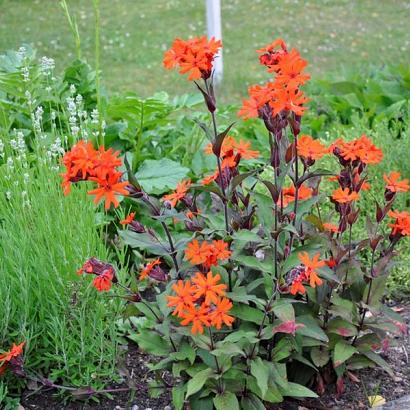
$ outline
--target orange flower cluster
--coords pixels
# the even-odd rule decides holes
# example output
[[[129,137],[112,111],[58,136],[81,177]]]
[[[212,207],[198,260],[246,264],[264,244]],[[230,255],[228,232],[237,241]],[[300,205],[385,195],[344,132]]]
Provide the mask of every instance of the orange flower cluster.
[[[296,190],[294,185],[289,186],[291,187],[284,187],[282,191],[283,195],[283,206],[284,208],[290,204],[291,203],[295,201],[296,194]],[[312,189],[302,184],[298,189],[298,200],[304,200],[308,199],[312,197],[313,191]],[[281,201],[282,200],[278,199],[278,204],[281,205]]]
[[[329,153],[329,151],[319,140],[315,139],[308,135],[301,135],[297,141],[297,145],[298,155],[304,159],[309,161],[321,159],[325,155]]]
[[[226,178],[232,177],[235,173],[235,169],[242,158],[247,159],[256,159],[259,155],[259,151],[252,150],[249,142],[242,140],[238,142],[231,136],[227,136],[224,140],[222,144],[220,156],[222,157],[221,167],[223,174]],[[203,185],[207,185],[218,179],[219,175],[218,168],[214,173],[202,179],[201,184]],[[209,155],[213,154],[211,142],[205,148],[205,153]]]
[[[392,228],[392,236],[399,236],[397,237],[406,236],[410,236],[410,214],[406,211],[399,212],[395,211],[390,211],[389,210],[388,215],[395,220],[395,222],[388,225],[388,226]]]
[[[396,193],[399,192],[407,192],[410,188],[409,181],[408,179],[398,180],[402,177],[400,173],[396,171],[392,171],[389,175],[384,174],[383,177],[386,183],[386,190],[392,192]]]
[[[179,201],[183,200],[185,197],[192,184],[190,180],[188,179],[189,180],[182,181],[178,183],[176,188],[174,192],[170,194],[166,195],[162,197],[162,201],[167,201],[172,205],[170,206],[175,207]]]
[[[308,281],[309,285],[314,289],[318,284],[320,286],[323,282],[319,277],[316,270],[326,265],[326,261],[320,260],[319,261],[320,253],[315,254],[311,260],[307,252],[301,252],[298,254],[299,260],[303,263],[303,268],[298,275],[294,278],[289,292],[293,295],[300,294],[304,294],[306,291],[303,282]]]
[[[276,74],[275,80],[263,86],[258,85],[252,86],[248,90],[250,98],[243,101],[243,105],[238,114],[245,119],[258,117],[263,118],[265,114],[263,111],[269,111],[269,116],[274,117],[281,113],[286,114],[292,112],[297,116],[302,116],[307,108],[303,106],[308,100],[299,88],[309,80],[310,76],[303,72],[307,65],[307,61],[301,58],[299,51],[295,49],[288,51],[286,44],[282,39],[277,39],[271,44],[257,51],[260,55],[259,59],[262,64],[268,67],[268,72]]]
[[[360,138],[347,142],[342,139],[338,139],[332,144],[331,149],[335,155],[339,157],[343,166],[347,163],[361,162],[364,164],[378,164],[383,158],[383,154],[382,150],[376,147],[366,135],[362,135]]]
[[[336,202],[340,204],[350,203],[350,202],[358,200],[360,196],[358,192],[350,192],[349,188],[337,188],[332,194],[332,199]]]
[[[231,301],[225,295],[226,285],[219,283],[221,278],[219,274],[213,275],[211,271],[205,275],[199,272],[197,272],[193,279],[184,281],[179,280],[176,284],[172,285],[172,289],[176,296],[172,295],[166,296],[168,302],[167,306],[173,308],[173,315],[182,319],[181,324],[182,326],[192,325],[191,330],[192,334],[203,333],[205,327],[209,327],[213,326],[220,330],[223,324],[230,327],[234,321],[233,317],[228,314],[233,305]]]
[[[5,353],[0,353],[0,375],[2,375],[6,370],[9,363],[12,362],[22,355],[25,342],[20,343],[22,344],[17,345],[13,343],[12,346],[9,351],[3,352]]]
[[[111,289],[112,283],[117,281],[115,274],[114,267],[110,264],[101,261],[95,258],[91,258],[86,261],[82,267],[78,269],[77,274],[90,274],[97,275],[93,281],[93,285],[98,292],[108,291]]]
[[[211,244],[205,241],[201,243],[197,242],[199,241],[195,239],[188,243],[185,252],[185,258],[193,265],[203,265],[207,270],[212,266],[217,266],[218,261],[227,259],[231,256],[231,252],[228,244],[222,240],[213,240]]]
[[[211,75],[213,66],[213,61],[220,48],[222,48],[222,44],[220,40],[216,40],[213,36],[209,41],[204,35],[187,40],[176,38],[173,43],[171,48],[165,52],[163,62],[164,67],[168,69],[173,69],[178,66],[180,74],[188,74],[188,80],[208,79]]]
[[[105,199],[105,209],[109,209],[112,203],[117,208],[120,203],[115,195],[121,195],[126,196],[130,193],[124,188],[128,185],[128,181],[121,181],[122,173],[117,170],[117,167],[121,166],[122,162],[119,157],[119,151],[114,152],[111,148],[107,150],[101,145],[97,151],[90,142],[86,142],[81,140],[74,145],[70,151],[66,152],[63,158],[63,163],[67,171],[63,175],[63,185],[65,195],[69,194],[72,183],[88,180],[98,183],[98,188],[88,192],[89,195],[95,195],[94,203],[98,204],[101,200]]]

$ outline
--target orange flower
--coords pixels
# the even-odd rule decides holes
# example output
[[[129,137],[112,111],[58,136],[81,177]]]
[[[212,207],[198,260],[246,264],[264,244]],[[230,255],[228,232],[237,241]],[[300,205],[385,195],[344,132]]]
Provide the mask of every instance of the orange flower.
[[[302,264],[307,268],[311,270],[314,270],[322,267],[325,266],[325,262],[318,259],[321,257],[319,252],[314,255],[312,259],[310,259],[309,254],[306,252],[298,252],[298,257]]]
[[[229,244],[225,242],[222,240],[214,240],[212,243],[213,248],[213,252],[217,259],[220,260],[227,259],[231,256],[232,252],[229,249]]]
[[[278,64],[271,66],[268,71],[271,72],[277,72],[278,74],[276,78],[277,83],[286,87],[295,89],[300,86],[306,83],[310,79],[310,75],[301,72],[307,67],[307,61],[301,58],[299,53],[296,49],[292,49],[289,53],[283,55],[278,62]]]
[[[205,185],[204,186],[208,185],[217,179],[219,175],[218,171],[215,172],[215,173],[205,177],[201,180],[201,185]]]
[[[283,188],[283,207],[287,207],[290,203],[295,201],[296,190],[295,189],[294,185],[289,186],[291,187]],[[312,189],[311,189],[307,187],[302,184],[299,188],[298,191],[298,200],[305,200],[311,197],[313,193]],[[277,201],[280,203],[280,200]]]
[[[209,307],[205,305],[202,305],[198,307],[192,306],[187,306],[181,316],[184,319],[181,321],[181,325],[185,326],[192,323],[191,331],[193,335],[198,333],[203,334],[204,331],[203,326],[209,327],[211,325],[209,313]]]
[[[97,205],[103,198],[105,201],[105,210],[109,209],[112,203],[117,208],[119,204],[118,198],[117,200],[116,195],[121,195],[126,196],[130,193],[124,188],[128,185],[128,181],[121,182],[120,179],[122,174],[119,172],[113,172],[108,175],[104,175],[102,170],[96,177],[92,177],[89,179],[98,183],[99,187],[95,189],[88,192],[89,195],[95,195],[94,202]]]
[[[161,264],[161,260],[158,258],[148,263],[145,268],[141,271],[139,279],[142,280],[146,278],[151,272],[154,268],[156,266]]]
[[[224,140],[221,149],[221,158],[226,156],[230,157],[234,157],[238,154],[245,159],[253,159],[259,157],[259,152],[250,149],[251,145],[248,141],[241,140],[238,142],[231,136],[227,136]],[[212,143],[209,143],[205,148],[205,153],[209,155],[213,154],[212,147]]]
[[[219,274],[214,275],[213,277],[212,272],[208,272],[206,278],[202,273],[198,272],[192,281],[197,287],[195,294],[195,298],[205,297],[205,304],[209,305],[212,302],[216,304],[218,301],[218,296],[225,296],[225,289],[228,287],[224,284],[218,284],[221,278]]]
[[[112,285],[112,280],[114,276],[113,271],[111,270],[107,270],[101,274],[94,279],[93,281],[93,285],[96,289],[97,291],[101,292],[110,290]]]
[[[321,158],[328,153],[328,149],[319,141],[315,139],[308,135],[301,135],[298,140],[297,145],[298,155],[304,158],[316,160]]]
[[[201,78],[206,79],[210,77],[212,71],[214,58],[222,46],[222,42],[212,37],[209,41],[205,36],[202,37],[196,37],[186,41],[178,38],[174,40],[172,47],[165,52],[163,63],[165,68],[172,69],[179,66],[181,75],[182,74],[188,73],[188,80],[197,80]]]
[[[231,327],[235,319],[231,316],[227,314],[233,306],[232,302],[227,298],[220,298],[215,304],[215,309],[211,312],[209,316],[211,320],[211,324],[216,327],[217,330],[221,329],[223,323],[228,326]]]
[[[330,147],[334,153],[336,148],[339,151],[342,158],[347,161],[354,161],[359,160],[365,164],[374,164],[378,163],[382,160],[383,156],[382,150],[376,147],[366,135],[363,135],[359,138],[346,143],[343,139],[339,139]]]
[[[189,280],[185,282],[180,279],[177,283],[172,285],[172,289],[176,294],[178,296],[165,296],[168,301],[167,307],[176,307],[171,315],[182,317],[183,313],[186,309],[194,304],[194,299],[193,295],[196,289]]]
[[[278,89],[275,94],[275,99],[269,102],[269,104],[272,109],[272,114],[276,115],[283,111],[293,112],[296,116],[303,116],[307,108],[302,105],[309,101],[309,99],[305,97],[303,92],[298,89],[290,89],[285,88],[281,89]]]
[[[205,263],[207,259],[211,254],[212,250],[208,243],[204,241],[200,245],[197,239],[195,239],[188,243],[185,252],[185,258],[193,265],[197,265]]]
[[[191,185],[191,181],[189,179],[180,182],[177,184],[176,189],[172,194],[170,194],[163,196],[162,201],[168,201],[170,202],[172,207],[175,207],[177,203],[185,197]]]
[[[236,157],[232,155],[233,156],[228,156],[223,159],[221,165],[222,170],[226,169],[227,168],[234,168],[236,167],[238,163]]]
[[[323,223],[323,228],[327,231],[334,233],[338,233],[339,231],[339,227],[336,225],[332,223]]]
[[[383,177],[386,183],[386,189],[392,192],[406,192],[410,189],[410,185],[408,184],[409,180],[408,179],[404,179],[400,181],[398,180],[402,177],[400,173],[396,171],[392,171],[389,175],[384,174]]]
[[[124,225],[128,225],[129,224],[133,221],[135,216],[135,212],[131,212],[126,218],[120,221],[120,224]]]
[[[304,276],[305,275],[301,274],[293,281],[291,287],[290,292],[292,295],[296,295],[297,293],[301,294],[305,294],[306,292],[306,290],[302,283]]]
[[[359,199],[359,193],[355,192],[350,192],[349,188],[338,188],[337,190],[333,191],[332,195],[332,199],[337,202],[342,204],[345,203],[349,203],[353,201],[355,201]]]
[[[395,222],[387,225],[392,228],[392,235],[406,236],[410,236],[410,214],[406,211],[399,212],[395,211],[389,211],[388,214],[391,218],[395,219]]]
[[[6,370],[8,362],[10,362],[13,358],[17,358],[18,357],[22,354],[24,345],[25,345],[25,342],[20,343],[22,344],[17,345],[13,343],[11,349],[8,351],[1,354],[0,355],[0,375],[2,375]]]
[[[238,155],[239,153],[241,157],[245,159],[253,159],[258,157],[259,155],[259,151],[253,150],[250,149],[251,145],[250,142],[245,141],[243,140],[238,141],[240,142],[235,142],[234,147]]]

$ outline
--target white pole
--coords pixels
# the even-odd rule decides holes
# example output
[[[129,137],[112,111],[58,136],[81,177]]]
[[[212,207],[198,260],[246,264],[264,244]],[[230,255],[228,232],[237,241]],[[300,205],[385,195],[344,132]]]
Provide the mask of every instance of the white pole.
[[[208,38],[214,37],[218,40],[222,40],[221,17],[221,4],[220,0],[206,0],[207,24]],[[214,61],[214,80],[216,84],[220,84],[222,80],[223,76],[223,61],[222,50],[220,50]]]

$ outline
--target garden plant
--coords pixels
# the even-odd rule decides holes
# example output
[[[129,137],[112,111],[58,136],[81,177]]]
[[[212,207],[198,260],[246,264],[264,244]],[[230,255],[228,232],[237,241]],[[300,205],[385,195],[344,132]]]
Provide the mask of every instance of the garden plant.
[[[374,211],[366,216],[366,236],[353,235],[361,213],[360,196],[373,184],[368,170],[383,160],[383,153],[365,134],[351,140],[335,139],[328,147],[300,131],[308,100],[301,87],[311,78],[305,71],[307,64],[298,51],[279,39],[258,51],[260,64],[273,76],[267,84],[251,86],[238,115],[244,119],[260,118],[266,131],[264,153],[252,149],[250,142],[230,135],[233,124],[221,128],[217,122],[217,101],[212,74],[213,63],[222,45],[220,41],[201,37],[188,40],[176,39],[164,57],[165,69],[177,68],[191,80],[202,95],[209,114],[209,121],[198,124],[210,141],[204,151],[214,159],[214,173],[180,181],[174,192],[158,198],[145,191],[133,173],[128,159],[124,156],[124,168],[118,152],[80,140],[64,156],[66,194],[71,185],[87,180],[97,185],[87,193],[95,196],[95,202],[105,201],[105,209],[119,206],[120,199],[130,212],[117,224],[119,238],[145,261],[141,270],[120,279],[113,264],[94,258],[88,259],[80,269],[80,274],[93,276],[93,285],[99,291],[112,291],[113,285],[118,293],[145,316],[128,335],[142,350],[161,358],[149,367],[157,375],[150,385],[151,393],[156,396],[170,389],[175,409],[181,409],[187,401],[192,408],[265,408],[265,404],[281,402],[286,397],[315,397],[336,383],[338,396],[343,394],[346,379],[357,380],[356,371],[365,367],[381,366],[387,373],[392,371],[378,352],[389,349],[389,335],[407,331],[401,317],[381,302],[398,241],[410,234],[410,214],[394,206],[396,197],[410,189],[408,182],[395,169],[384,173],[385,188],[374,203]],[[331,156],[330,170],[318,166],[324,157]],[[152,223],[141,223],[141,214],[152,216]]]

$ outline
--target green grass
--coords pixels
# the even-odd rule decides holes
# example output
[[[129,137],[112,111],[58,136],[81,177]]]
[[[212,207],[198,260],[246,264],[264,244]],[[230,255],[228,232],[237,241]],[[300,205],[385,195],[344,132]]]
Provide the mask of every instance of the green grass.
[[[246,93],[246,85],[266,79],[266,73],[258,64],[255,49],[280,36],[299,49],[310,61],[310,70],[315,78],[320,78],[325,73],[346,67],[352,71],[362,65],[407,62],[410,45],[407,26],[410,19],[410,7],[407,1],[392,0],[380,1],[369,0],[351,1],[316,0],[307,2],[296,1],[242,0],[222,0],[222,9],[225,70],[224,93],[230,96],[225,101],[233,101]],[[133,90],[145,97],[159,90],[177,93],[191,91],[191,87],[174,72],[167,72],[162,67],[162,53],[171,43],[174,37],[204,34],[206,30],[204,1],[178,0],[101,0],[102,63],[103,83],[110,91]],[[60,69],[75,56],[74,42],[63,12],[57,0],[0,0],[0,50],[17,48],[23,43],[31,43],[40,54],[55,58]],[[83,55],[92,62],[94,53],[94,14],[92,1],[66,0],[71,12],[77,19],[81,36]]]

